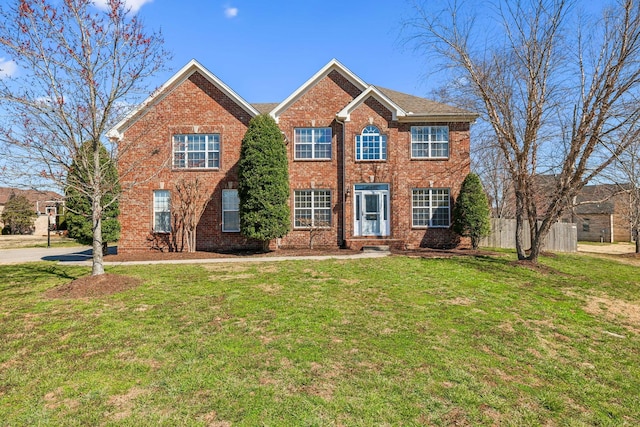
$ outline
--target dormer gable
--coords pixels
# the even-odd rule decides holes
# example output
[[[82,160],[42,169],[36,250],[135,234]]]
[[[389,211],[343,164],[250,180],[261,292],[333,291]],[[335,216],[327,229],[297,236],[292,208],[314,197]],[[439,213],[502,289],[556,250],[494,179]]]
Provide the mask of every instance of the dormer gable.
[[[395,103],[387,96],[371,84],[357,97],[350,103],[337,113],[337,119],[344,121],[350,121],[350,116],[351,112],[368,99],[373,98],[380,102],[380,103],[392,113],[392,120],[398,120],[398,117],[403,117],[407,114],[402,108]]]

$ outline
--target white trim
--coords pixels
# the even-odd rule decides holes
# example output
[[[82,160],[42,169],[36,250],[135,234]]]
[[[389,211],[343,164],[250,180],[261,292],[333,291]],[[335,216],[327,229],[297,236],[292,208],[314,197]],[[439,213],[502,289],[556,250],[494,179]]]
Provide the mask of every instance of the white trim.
[[[453,207],[451,201],[451,189],[447,187],[415,187],[411,189],[411,209],[410,213],[411,215],[411,225],[412,229],[425,229],[434,228],[445,229],[450,227],[452,223],[452,211]],[[448,220],[447,225],[433,225],[433,216],[435,211],[438,207],[433,207],[433,201],[434,191],[438,191],[440,190],[446,190],[447,194],[448,210]],[[428,224],[426,225],[416,225],[414,222],[414,208],[423,209],[427,209],[429,213]],[[426,191],[429,197],[429,207],[422,206],[418,207],[414,206],[414,191]]]
[[[329,126],[325,127],[294,127],[294,146],[293,148],[295,161],[328,161],[332,159],[333,155],[333,129]],[[299,142],[295,140],[298,135],[298,130],[312,130],[312,142]],[[329,142],[318,143],[314,140],[318,130],[325,130],[328,129],[331,135]],[[311,157],[298,157],[297,147],[301,145],[311,145]],[[328,157],[320,157],[316,156],[316,149],[318,144],[327,145],[329,146],[329,153]]]
[[[398,121],[402,123],[459,123],[466,122],[473,124],[478,119],[479,115],[476,114],[452,113],[419,114],[408,112],[407,115],[398,117]]]
[[[391,234],[390,230],[391,220],[390,184],[386,183],[361,183],[353,185],[353,192],[354,196],[353,203],[353,214],[354,224],[353,235],[356,237],[365,237],[369,236],[384,237],[389,237]],[[363,234],[363,228],[364,224],[362,218],[365,214],[365,195],[376,195],[378,198],[378,212],[377,210],[379,231],[375,234]],[[385,188],[373,188],[383,186]],[[362,188],[356,189],[357,185]]]
[[[450,129],[449,125],[412,125],[409,132],[410,138],[410,158],[413,160],[445,160],[450,158],[450,150],[451,146],[450,139]],[[430,132],[432,128],[446,128],[447,132],[447,137],[446,141],[432,140],[430,138]],[[422,132],[428,135],[428,139],[425,141],[414,141],[414,128],[425,128],[429,130],[428,132]],[[446,143],[447,156],[435,156],[431,155],[434,150],[433,146],[436,144],[443,144]],[[414,144],[427,144],[427,156],[414,156]]]
[[[190,77],[193,73],[198,72],[203,75],[206,79],[234,101],[252,117],[259,115],[257,110],[217,77],[193,58],[180,70],[176,73],[122,120],[107,132],[107,137],[118,139],[122,138],[122,133],[130,126],[132,121],[146,112],[151,107],[161,100],[174,89],[179,86]]]
[[[294,190],[293,228],[296,230],[301,230],[319,228],[331,228],[332,224],[332,205],[333,197],[331,189],[325,188],[320,189],[298,189]],[[307,225],[296,225],[297,218],[296,213],[302,210],[311,210],[311,224]],[[297,207],[297,201],[296,196],[300,193],[310,193],[311,207]],[[315,223],[316,219],[315,217],[316,211],[323,211],[327,210],[329,214],[329,223],[326,225],[318,225]],[[316,199],[316,194],[321,192],[325,193],[329,196],[328,206],[319,207],[315,205]]]
[[[338,61],[333,59],[328,63],[295,91],[270,112],[270,114],[278,123],[280,115],[312,87],[325,77],[332,71],[336,70],[346,78],[350,82],[364,91],[369,85]]]
[[[152,224],[152,232],[159,234],[167,234],[171,232],[171,194],[169,190],[165,189],[154,189],[152,199],[152,209],[153,213]],[[168,214],[168,229],[157,230],[158,226],[156,220],[156,214],[159,213]],[[156,209],[158,204],[157,201],[159,192],[166,193],[167,204],[166,209]]]
[[[237,210],[233,209],[225,209],[224,200],[224,195],[234,191],[239,202],[238,189],[222,189],[221,209],[221,216],[222,214],[221,222],[222,232],[228,233],[231,232],[240,232],[239,219],[240,214],[239,205]],[[229,229],[225,228],[226,223],[225,222],[225,212],[238,212],[238,229]]]
[[[395,103],[388,97],[374,86],[370,85],[363,92],[340,111],[337,114],[338,119],[346,122],[350,121],[350,114],[362,103],[370,97],[373,97],[383,104],[392,114],[392,120],[396,121],[400,117],[406,116],[407,114],[400,106]]]

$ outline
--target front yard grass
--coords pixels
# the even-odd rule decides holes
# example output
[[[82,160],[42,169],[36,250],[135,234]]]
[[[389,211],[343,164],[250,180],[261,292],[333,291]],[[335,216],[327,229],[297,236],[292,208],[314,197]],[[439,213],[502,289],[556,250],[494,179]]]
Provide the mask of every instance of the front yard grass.
[[[47,299],[45,291],[89,273],[88,268],[42,263],[0,266],[0,425],[297,425],[640,425],[640,297],[637,267],[592,257],[560,255],[542,259],[543,269],[533,270],[513,264],[513,257],[430,259],[396,256],[380,259],[112,267],[107,272],[140,277],[144,284],[129,291],[93,299]]]

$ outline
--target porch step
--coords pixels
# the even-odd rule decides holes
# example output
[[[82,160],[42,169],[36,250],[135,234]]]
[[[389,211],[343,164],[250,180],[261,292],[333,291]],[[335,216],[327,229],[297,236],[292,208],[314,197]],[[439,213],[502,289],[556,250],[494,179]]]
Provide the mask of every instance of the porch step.
[[[390,248],[389,245],[366,245],[362,247],[362,251],[365,252],[389,252]]]

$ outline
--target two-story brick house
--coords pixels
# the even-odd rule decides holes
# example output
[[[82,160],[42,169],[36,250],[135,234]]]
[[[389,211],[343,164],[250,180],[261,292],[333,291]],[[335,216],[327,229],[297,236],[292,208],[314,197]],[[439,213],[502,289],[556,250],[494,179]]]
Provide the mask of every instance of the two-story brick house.
[[[246,239],[239,233],[237,182],[237,167],[242,139],[252,117],[269,113],[279,125],[288,146],[292,232],[275,243],[282,247],[307,247],[313,231],[315,246],[347,247],[357,249],[370,244],[386,244],[401,248],[423,246],[441,247],[455,244],[456,237],[449,229],[453,200],[470,167],[470,125],[477,116],[461,109],[368,84],[336,60],[332,60],[280,104],[250,104],[197,62],[191,61],[130,115],[113,129],[109,136],[118,139],[124,151],[119,165],[124,189],[135,181],[133,188],[125,191],[120,202],[122,230],[119,251],[144,250],[159,244],[168,244],[171,236],[171,198],[178,179],[200,177],[212,197],[197,227],[197,250],[225,250],[255,247],[257,243]]]

